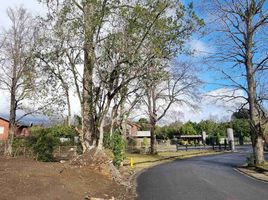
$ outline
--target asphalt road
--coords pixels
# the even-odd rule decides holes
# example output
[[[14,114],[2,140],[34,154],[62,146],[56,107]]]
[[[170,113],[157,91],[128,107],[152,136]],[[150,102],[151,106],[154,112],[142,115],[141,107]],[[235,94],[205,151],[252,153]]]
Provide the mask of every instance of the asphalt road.
[[[247,156],[250,150],[249,148],[240,148],[237,153],[230,153],[218,155],[199,157],[192,158],[184,160],[179,160],[154,167],[142,173],[138,178],[138,185],[137,189],[138,195],[138,200],[268,200],[268,183],[257,181],[242,174],[234,170],[236,166],[244,164]],[[268,158],[267,153],[265,158]]]

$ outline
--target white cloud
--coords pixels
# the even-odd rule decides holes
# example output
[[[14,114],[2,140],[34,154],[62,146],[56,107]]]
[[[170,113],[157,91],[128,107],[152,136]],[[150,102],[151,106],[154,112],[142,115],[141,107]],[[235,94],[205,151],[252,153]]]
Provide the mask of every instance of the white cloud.
[[[214,50],[210,47],[204,42],[200,40],[196,39],[192,39],[188,44],[190,49],[194,54],[194,55],[199,57],[199,56],[203,57],[201,56],[205,56],[209,53],[212,53],[213,51]]]

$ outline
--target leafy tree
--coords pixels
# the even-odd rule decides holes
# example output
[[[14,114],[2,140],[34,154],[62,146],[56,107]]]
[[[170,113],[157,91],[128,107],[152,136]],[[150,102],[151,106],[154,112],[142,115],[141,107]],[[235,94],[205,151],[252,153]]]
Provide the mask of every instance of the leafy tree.
[[[137,123],[140,125],[140,130],[142,131],[146,131],[150,130],[150,126],[149,121],[145,118],[140,118]]]
[[[249,111],[250,110],[243,108],[239,110],[238,111],[233,113],[232,115],[232,119],[249,119],[250,115],[249,117]]]
[[[239,138],[240,144],[244,144],[243,143],[245,137],[249,137],[250,135],[250,124],[248,119],[236,119],[231,122],[233,130],[234,130],[234,136]]]
[[[204,121],[199,122],[198,126],[197,124],[197,128],[198,132],[202,133],[202,131],[204,131],[208,134],[206,135],[210,135],[214,134],[217,128],[217,124],[214,122],[209,120],[206,120]]]
[[[197,132],[194,127],[192,122],[188,122],[186,123],[181,127],[180,132],[182,135],[196,135],[197,133]]]

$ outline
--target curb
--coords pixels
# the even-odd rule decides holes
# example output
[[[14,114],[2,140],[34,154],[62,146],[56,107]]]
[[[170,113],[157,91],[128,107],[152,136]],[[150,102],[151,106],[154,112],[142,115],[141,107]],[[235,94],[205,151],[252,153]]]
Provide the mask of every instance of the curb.
[[[233,168],[234,170],[243,175],[247,177],[256,181],[257,181],[268,184],[268,181],[257,178],[254,176],[247,173],[243,171],[238,168]]]

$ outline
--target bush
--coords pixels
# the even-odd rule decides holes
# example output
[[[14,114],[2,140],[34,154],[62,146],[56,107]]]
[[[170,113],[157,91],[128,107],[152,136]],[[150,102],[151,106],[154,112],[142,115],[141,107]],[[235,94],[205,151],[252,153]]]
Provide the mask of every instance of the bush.
[[[104,148],[108,149],[112,149],[112,138],[111,138],[109,133],[104,133],[103,144]]]
[[[248,166],[254,166],[255,164],[255,159],[253,154],[249,154],[251,155],[247,156],[246,161]]]
[[[130,137],[128,139],[128,146],[134,148],[132,147],[136,147],[137,143],[137,142],[134,138]]]
[[[186,140],[180,140],[179,143],[181,145],[188,145],[188,141]]]
[[[111,139],[112,141],[112,150],[114,157],[113,162],[116,167],[119,167],[121,164],[124,158],[124,152],[126,145],[126,143],[122,137],[121,131],[117,130],[113,135]]]
[[[149,143],[147,138],[145,137],[143,138],[142,147],[143,147],[147,148]]]
[[[50,127],[48,131],[51,132],[49,133],[55,137],[59,137],[60,139],[60,137],[69,138],[73,141],[74,137],[75,136],[77,135],[75,130],[74,127],[72,127],[64,125],[57,125]]]
[[[27,148],[27,146],[26,139],[24,138],[14,138],[12,145],[13,152],[13,156],[15,156],[22,155],[23,153],[21,150],[21,148],[25,148],[23,147]]]
[[[31,135],[27,138],[26,142],[27,146],[31,148],[34,152],[36,155],[38,160],[46,162],[53,161],[53,151],[56,145],[60,144],[59,138],[54,136],[51,132],[50,128],[34,127],[34,128],[29,131],[31,131]]]
[[[60,143],[59,139],[51,135],[45,133],[41,133],[38,138],[35,139],[37,139],[35,144],[33,144],[32,148],[34,152],[37,156],[37,158],[39,161],[50,162],[48,161],[53,161],[53,155],[54,147],[58,144]]]

